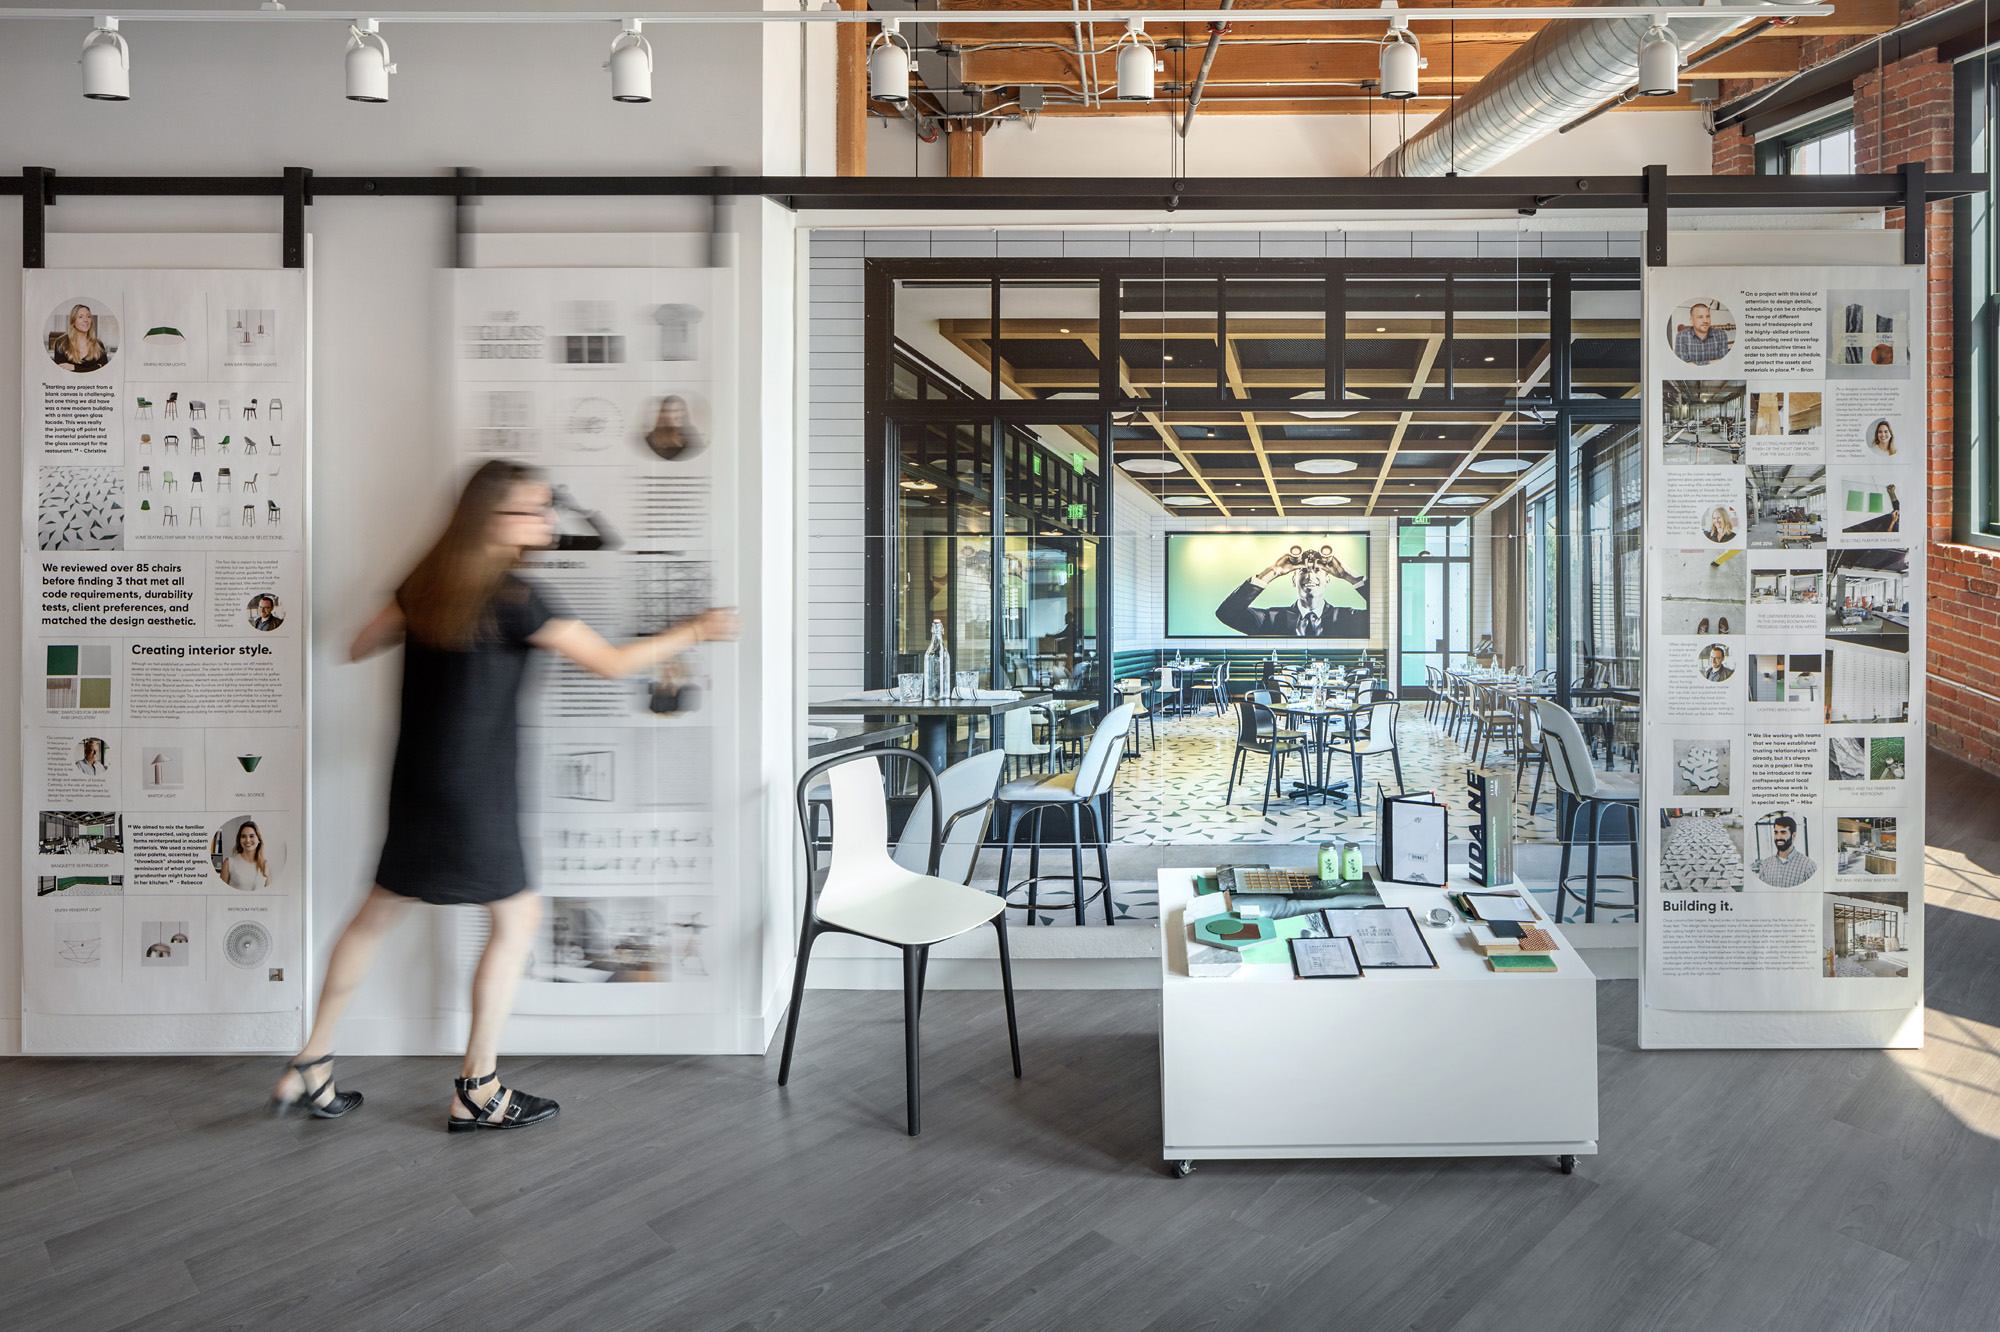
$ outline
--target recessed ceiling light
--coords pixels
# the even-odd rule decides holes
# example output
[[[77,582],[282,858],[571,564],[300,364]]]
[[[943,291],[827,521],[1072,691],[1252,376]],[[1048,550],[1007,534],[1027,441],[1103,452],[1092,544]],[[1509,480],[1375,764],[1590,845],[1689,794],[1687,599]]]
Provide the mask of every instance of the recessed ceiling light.
[[[1126,460],[1118,464],[1125,470],[1132,473],[1153,474],[1166,474],[1183,470],[1181,463],[1169,459],[1140,457]]]
[[[1175,359],[1173,355],[1169,354],[1164,354],[1164,361],[1170,362]]]
[[[1437,437],[1442,440],[1447,438],[1446,434],[1441,432]]]
[[[1343,495],[1315,495],[1304,497],[1297,502],[1303,506],[1312,507],[1333,507],[1349,505],[1352,501],[1351,497]]]
[[[1495,359],[1495,357],[1491,356],[1484,357],[1484,361],[1488,363],[1492,363]]]
[[[1477,505],[1484,502],[1484,497],[1476,495],[1461,495],[1448,495],[1440,498],[1437,502],[1444,505],[1461,506]]]
[[[1294,464],[1294,471],[1311,474],[1337,474],[1353,471],[1358,468],[1358,463],[1354,460],[1342,458],[1310,458]]]
[[[1343,419],[1359,414],[1355,411],[1314,411],[1294,408],[1294,413],[1309,419]],[[1314,390],[1294,395],[1294,401],[1324,401],[1326,397],[1324,390]],[[1350,394],[1350,397],[1359,396]]]
[[[1067,327],[1060,327],[1059,332],[1064,334],[1068,334],[1071,330]]]
[[[1197,495],[1174,495],[1164,497],[1161,502],[1166,505],[1176,507],[1192,507],[1209,505],[1210,501],[1205,496]]]
[[[928,491],[938,489],[935,484],[927,481],[911,479],[904,479],[899,483],[902,488],[914,491]]]
[[[1533,465],[1530,460],[1516,457],[1495,457],[1476,460],[1469,464],[1469,470],[1480,473],[1495,474],[1515,473],[1526,470]]]
[[[1386,333],[1386,326],[1378,326],[1375,331],[1378,333]]]

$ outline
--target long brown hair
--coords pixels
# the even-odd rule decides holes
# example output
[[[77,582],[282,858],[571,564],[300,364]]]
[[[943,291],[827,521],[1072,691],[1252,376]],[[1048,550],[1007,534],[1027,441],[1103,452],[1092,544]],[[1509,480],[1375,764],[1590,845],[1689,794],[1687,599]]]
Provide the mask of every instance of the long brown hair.
[[[246,830],[256,835],[257,844],[250,858],[261,875],[268,879],[270,875],[266,858],[266,849],[261,834],[261,829],[251,820],[246,819],[238,828],[229,855],[241,854],[243,835]]]
[[[72,307],[62,333],[57,336],[62,340],[64,348],[77,364],[93,359],[104,359],[106,354],[102,343],[96,335],[96,315],[86,303],[78,303]],[[76,326],[78,312],[89,314],[92,318],[92,327],[89,333],[80,333]]]
[[[479,467],[467,482],[444,532],[403,583],[397,594],[410,636],[432,647],[465,651],[472,643],[489,613],[491,600],[518,558],[518,553],[495,547],[490,536],[494,516],[516,486],[541,479],[536,469],[508,461],[492,460]]]

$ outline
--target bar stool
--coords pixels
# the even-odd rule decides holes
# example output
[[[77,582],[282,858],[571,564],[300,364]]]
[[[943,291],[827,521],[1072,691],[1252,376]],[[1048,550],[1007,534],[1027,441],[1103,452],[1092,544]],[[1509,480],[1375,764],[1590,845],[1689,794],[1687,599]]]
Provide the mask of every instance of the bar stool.
[[[190,427],[189,435],[190,455],[199,455],[205,453],[205,438],[199,430]]]
[[[1039,904],[1039,884],[1044,877],[1039,872],[1041,816],[1051,809],[1067,809],[1071,816],[1071,874],[1075,923],[1085,924],[1085,907],[1092,896],[1103,895],[1106,924],[1114,923],[1105,841],[1106,827],[1096,802],[1110,792],[1122,754],[1124,738],[1131,725],[1134,707],[1127,702],[1112,711],[1097,728],[1077,769],[1039,778],[1022,778],[1001,785],[998,798],[1008,806],[1008,823],[998,880],[1001,896],[1006,899],[1019,886],[1026,886],[1026,903],[1007,902],[1009,908],[1026,910],[1029,925],[1034,925]],[[1009,879],[1016,838],[1023,824],[1032,819],[1036,841],[1031,844],[1030,875],[1018,885]],[[1099,875],[1087,880],[1082,871],[1082,820],[1087,811],[1094,826]],[[1083,885],[1089,880],[1100,884],[1098,892],[1086,897]]]
[[[1529,811],[1531,817],[1537,812],[1541,787],[1548,768],[1548,751],[1537,708],[1538,700],[1533,694],[1523,693],[1516,696],[1522,739],[1517,752],[1515,787],[1517,792],[1524,778],[1526,765],[1533,761],[1537,769]]]
[[[1637,910],[1637,875],[1599,875],[1597,866],[1604,811],[1621,806],[1628,817],[1628,844],[1636,861],[1637,812],[1640,792],[1634,782],[1595,769],[1590,762],[1591,752],[1573,716],[1557,704],[1543,699],[1536,706],[1549,756],[1549,768],[1567,811],[1567,819],[1559,818],[1563,846],[1554,919],[1561,924],[1566,895],[1578,895],[1585,908],[1584,923],[1594,923],[1599,879],[1629,880],[1633,887],[1633,901],[1617,904]],[[1571,857],[1579,820],[1585,820],[1588,840],[1584,893],[1576,894],[1569,889]]]

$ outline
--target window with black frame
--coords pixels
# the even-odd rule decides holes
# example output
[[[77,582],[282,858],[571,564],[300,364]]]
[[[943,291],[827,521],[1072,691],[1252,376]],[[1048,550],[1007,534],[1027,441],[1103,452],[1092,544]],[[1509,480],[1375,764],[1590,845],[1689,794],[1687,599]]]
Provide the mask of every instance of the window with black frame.
[[[2000,215],[2000,187],[1990,169],[1997,127],[1991,85],[1998,58],[1962,60],[1956,67],[1955,167],[1962,171],[1988,171],[1987,189],[1956,201],[1953,274],[1954,350],[1954,538],[1965,543],[2000,547],[2000,418],[2000,341],[1995,338],[2000,315],[2000,248],[1996,248],[1995,221]]]
[[[1855,172],[1855,126],[1851,108],[1812,121],[1761,140],[1757,144],[1758,173],[1766,175],[1847,175]]]

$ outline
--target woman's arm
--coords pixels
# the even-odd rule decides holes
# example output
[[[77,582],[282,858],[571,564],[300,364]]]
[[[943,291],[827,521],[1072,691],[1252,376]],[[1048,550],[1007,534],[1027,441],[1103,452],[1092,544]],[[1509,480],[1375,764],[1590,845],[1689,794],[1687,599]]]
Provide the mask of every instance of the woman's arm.
[[[403,640],[405,629],[404,616],[399,604],[392,599],[357,635],[350,646],[350,661],[357,662],[395,645]]]
[[[623,645],[613,645],[579,619],[552,620],[527,640],[535,647],[561,655],[585,670],[602,677],[616,679],[644,673],[701,642],[734,640],[739,628],[735,611],[711,609],[661,633]]]

